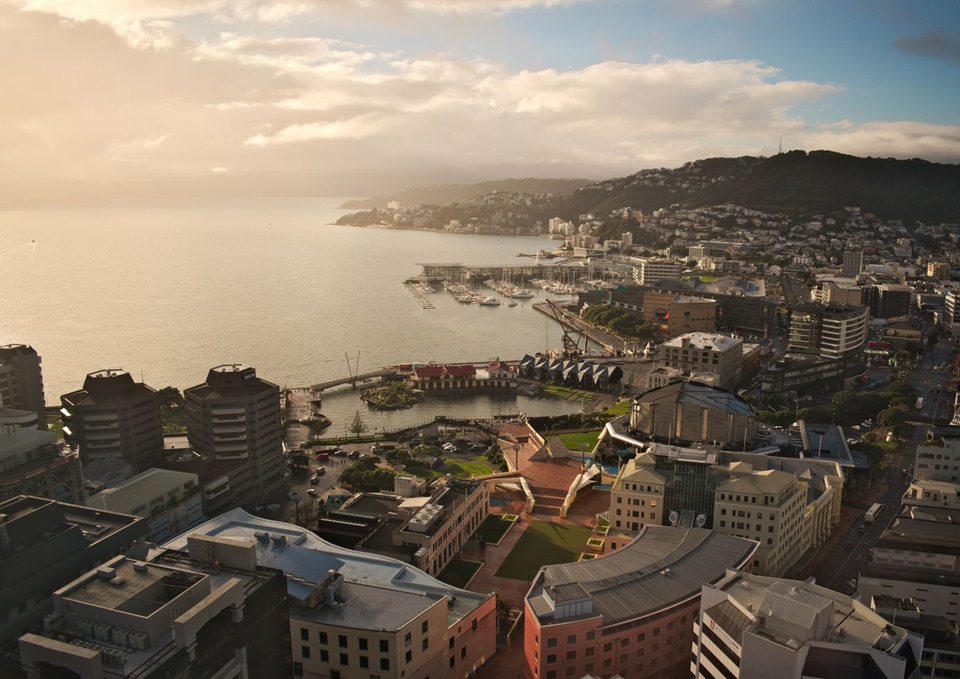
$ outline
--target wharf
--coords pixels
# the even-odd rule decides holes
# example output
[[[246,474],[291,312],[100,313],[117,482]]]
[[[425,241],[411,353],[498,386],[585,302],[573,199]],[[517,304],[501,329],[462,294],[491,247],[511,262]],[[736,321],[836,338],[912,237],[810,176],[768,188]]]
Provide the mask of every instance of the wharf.
[[[617,336],[588,324],[583,321],[575,314],[555,305],[544,303],[535,303],[533,306],[536,310],[549,316],[568,329],[584,335],[591,341],[602,346],[611,353],[626,352],[627,348],[626,341]]]

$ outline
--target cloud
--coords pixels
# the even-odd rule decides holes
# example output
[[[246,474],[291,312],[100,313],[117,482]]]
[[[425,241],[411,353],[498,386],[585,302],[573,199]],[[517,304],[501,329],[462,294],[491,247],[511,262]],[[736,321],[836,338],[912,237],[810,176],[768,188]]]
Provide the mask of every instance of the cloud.
[[[946,35],[938,31],[927,31],[918,36],[908,36],[902,37],[895,42],[896,47],[904,52],[920,56],[932,57],[952,62],[960,63],[960,37]]]
[[[81,179],[143,179],[216,173],[225,167],[232,176],[261,171],[363,173],[372,169],[392,168],[405,178],[436,168],[516,167],[552,175],[577,174],[586,166],[624,175],[646,167],[673,166],[704,156],[755,154],[774,147],[781,135],[790,148],[827,148],[855,154],[926,158],[954,162],[960,159],[960,128],[900,122],[842,122],[828,126],[812,126],[796,113],[843,93],[836,85],[788,78],[774,66],[749,60],[692,61],[660,59],[648,62],[605,61],[582,68],[517,70],[493,60],[445,54],[420,56],[376,50],[365,44],[322,37],[252,36],[248,25],[195,42],[161,17],[149,25],[163,37],[137,41],[107,25],[36,12],[20,12],[0,3],[0,65],[0,92],[0,181],[25,176],[60,176]],[[222,12],[226,3],[182,0],[163,4],[172,10],[201,7]],[[117,5],[146,6],[145,0],[116,0]]]

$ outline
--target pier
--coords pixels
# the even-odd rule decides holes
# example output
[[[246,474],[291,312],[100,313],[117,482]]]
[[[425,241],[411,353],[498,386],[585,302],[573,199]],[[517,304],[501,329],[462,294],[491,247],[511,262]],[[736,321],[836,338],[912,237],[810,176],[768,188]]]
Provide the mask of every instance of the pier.
[[[591,341],[604,347],[609,353],[625,353],[627,349],[627,342],[619,337],[603,330],[594,327],[582,321],[577,315],[549,302],[539,302],[532,305],[536,310],[549,316],[566,328],[583,335]]]
[[[348,384],[355,387],[358,382],[362,382],[369,379],[390,377],[399,374],[399,369],[395,367],[386,367],[378,370],[362,374],[355,374],[345,377],[312,385],[308,388],[316,393],[339,386]]]

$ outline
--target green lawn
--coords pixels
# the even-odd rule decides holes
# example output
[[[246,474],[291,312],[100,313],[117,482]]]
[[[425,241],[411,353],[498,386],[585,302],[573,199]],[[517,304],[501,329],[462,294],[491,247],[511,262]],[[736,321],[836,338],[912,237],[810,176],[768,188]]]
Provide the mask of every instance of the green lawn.
[[[513,523],[504,520],[498,515],[491,514],[483,521],[474,534],[474,538],[483,538],[487,544],[497,544],[502,538]]]
[[[617,404],[605,409],[602,411],[605,416],[616,417],[629,413],[631,408],[632,403],[632,399],[625,399]]]
[[[541,395],[547,395],[552,397],[578,401],[582,400],[587,401],[591,399],[593,395],[591,392],[575,389],[559,385],[547,385],[541,391]]]
[[[493,473],[493,468],[484,462],[459,460],[445,460],[449,465],[446,471],[456,477],[467,479],[474,475],[479,476],[484,476]]]
[[[601,434],[601,430],[594,430],[596,431],[558,434],[558,436],[567,448],[572,452],[577,453],[581,451],[581,444],[586,444],[585,450],[588,454],[593,451]]]
[[[503,562],[495,576],[521,580],[529,580],[535,575],[541,566],[562,563],[575,562],[583,551],[591,532],[589,528],[580,526],[552,523],[544,521],[533,521],[529,525],[511,552]]]
[[[437,578],[454,587],[465,588],[476,572],[482,567],[483,563],[457,559],[453,559],[443,570]]]

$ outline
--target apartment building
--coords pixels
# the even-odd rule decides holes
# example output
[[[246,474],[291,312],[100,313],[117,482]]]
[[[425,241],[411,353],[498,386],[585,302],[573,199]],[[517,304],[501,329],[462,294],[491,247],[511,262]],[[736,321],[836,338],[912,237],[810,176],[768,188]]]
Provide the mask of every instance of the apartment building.
[[[863,250],[844,250],[843,255],[842,268],[841,272],[842,276],[852,278],[857,278],[863,270]]]
[[[287,574],[289,598],[289,634],[294,676],[310,679],[348,678],[423,679],[430,677],[466,679],[476,673],[496,652],[496,597],[449,586],[408,563],[395,558],[338,547],[293,524],[259,518],[238,509],[210,520],[166,544],[166,548],[194,553],[189,540],[203,535],[254,544],[257,565],[281,570]]]
[[[716,333],[694,332],[678,336],[658,346],[659,356],[658,363],[663,366],[689,372],[715,373],[718,377],[716,386],[727,389],[733,388],[739,383],[743,359],[743,342],[740,338]]]
[[[924,637],[888,622],[860,601],[808,581],[785,580],[730,570],[721,581],[703,584],[695,625],[694,656],[689,670],[696,679],[766,679],[770,677],[817,677],[823,679],[846,679],[850,677],[875,677],[879,679],[918,679]]]
[[[917,446],[913,471],[915,478],[921,479],[952,482],[956,483],[960,482],[960,426],[943,426],[941,427],[928,427],[923,441]]]
[[[205,484],[204,501],[210,514],[214,514],[239,504],[260,505],[285,489],[279,386],[258,377],[254,368],[239,364],[225,364],[211,368],[204,383],[184,390],[188,438],[195,451],[221,473]]]
[[[951,272],[951,264],[948,262],[940,262],[932,261],[927,263],[927,276],[939,280],[949,280]]]
[[[67,444],[78,449],[83,464],[110,458],[120,459],[129,464],[138,472],[157,465],[160,461],[163,449],[163,435],[159,403],[156,390],[143,383],[137,383],[128,372],[118,369],[105,369],[87,375],[82,389],[61,396],[61,415],[64,439]]]
[[[0,407],[31,411],[36,415],[38,429],[46,430],[45,401],[40,357],[32,347],[21,344],[8,344],[0,346]]]
[[[688,676],[694,621],[698,611],[702,583],[719,582],[730,568],[750,568],[757,543],[698,528],[679,528],[649,525],[643,528],[637,538],[619,550],[592,560],[541,567],[525,598],[523,641],[523,672],[526,679],[558,679],[583,676],[664,677]]]

